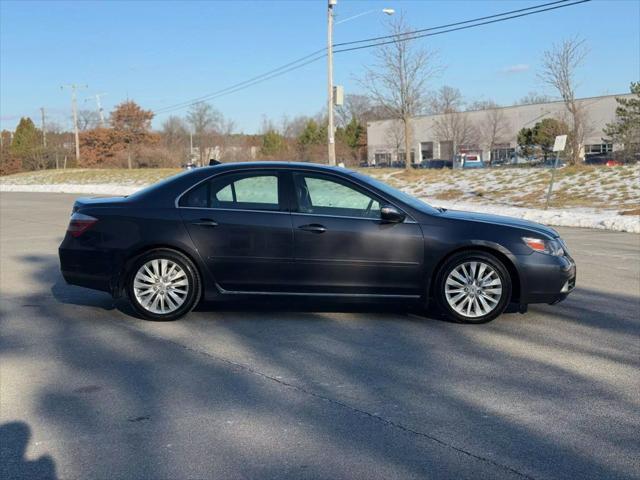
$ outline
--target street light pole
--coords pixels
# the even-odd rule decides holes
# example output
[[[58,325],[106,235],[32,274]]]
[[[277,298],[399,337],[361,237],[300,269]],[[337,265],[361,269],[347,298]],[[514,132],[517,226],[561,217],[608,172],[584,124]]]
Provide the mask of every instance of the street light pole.
[[[333,46],[334,7],[337,3],[337,0],[328,0],[328,23],[327,46],[328,76],[328,123],[327,127],[328,147],[328,159],[329,165],[336,165],[334,117],[334,102],[333,69]],[[343,23],[368,14],[380,11],[389,16],[394,14],[395,10],[391,8],[385,8],[381,10],[377,9],[364,12],[334,23],[336,24]]]
[[[328,139],[328,159],[329,165],[336,165],[335,141],[334,134],[334,118],[333,105],[334,101],[333,96],[333,50],[332,46],[333,42],[333,8],[336,4],[338,0],[328,0],[328,30],[327,41],[328,77],[328,127],[327,131]]]

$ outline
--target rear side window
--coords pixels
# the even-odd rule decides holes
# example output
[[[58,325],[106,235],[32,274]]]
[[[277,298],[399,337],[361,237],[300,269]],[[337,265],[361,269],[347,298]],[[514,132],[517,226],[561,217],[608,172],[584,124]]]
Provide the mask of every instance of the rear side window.
[[[279,183],[277,174],[260,174],[248,175],[226,175],[215,178],[198,186],[185,194],[180,200],[179,205],[183,207],[202,208],[214,208],[235,209],[276,211],[280,209],[279,202]]]
[[[182,207],[205,208],[209,207],[208,200],[208,182],[206,182],[189,191],[180,198],[179,205]]]

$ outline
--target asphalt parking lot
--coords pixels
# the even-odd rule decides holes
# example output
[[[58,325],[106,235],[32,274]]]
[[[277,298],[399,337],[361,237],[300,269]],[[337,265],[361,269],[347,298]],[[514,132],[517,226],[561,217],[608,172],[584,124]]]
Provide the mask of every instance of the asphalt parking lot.
[[[66,285],[58,272],[57,247],[63,236],[74,196],[65,194],[0,194],[0,280],[1,284],[0,387],[1,478],[38,478],[52,473],[55,478],[132,479],[251,478],[261,479],[560,478],[640,478],[640,235],[577,229],[560,229],[578,265],[578,287],[568,300],[556,306],[532,306],[526,315],[508,314],[487,325],[463,326],[417,315],[398,307],[270,304],[208,306],[175,323],[151,323],[134,318],[105,294]]]

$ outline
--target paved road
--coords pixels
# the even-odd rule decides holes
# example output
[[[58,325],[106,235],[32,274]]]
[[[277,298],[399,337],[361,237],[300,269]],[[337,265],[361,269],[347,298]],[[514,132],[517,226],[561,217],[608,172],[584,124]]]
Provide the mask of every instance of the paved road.
[[[196,312],[178,323],[148,323],[130,317],[105,294],[65,285],[58,272],[56,249],[66,226],[73,196],[51,194],[1,194],[0,199],[1,258],[0,423],[3,474],[12,478],[25,471],[30,479],[54,471],[58,478],[116,479],[257,478],[297,479],[524,478],[640,478],[640,235],[562,228],[562,232],[579,266],[578,289],[562,305],[532,307],[527,315],[510,314],[484,326],[456,325],[386,307],[334,308],[324,305],[231,305]]]

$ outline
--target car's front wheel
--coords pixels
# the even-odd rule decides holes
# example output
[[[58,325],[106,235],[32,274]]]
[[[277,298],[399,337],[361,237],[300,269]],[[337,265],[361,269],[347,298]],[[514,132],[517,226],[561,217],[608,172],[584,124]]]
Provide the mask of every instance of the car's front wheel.
[[[199,300],[201,287],[198,272],[192,261],[180,253],[172,250],[158,249],[145,253],[134,261],[128,275],[127,290],[128,296],[132,305],[138,314],[147,319],[159,321],[166,321],[178,319],[191,311]]]
[[[503,313],[510,300],[512,287],[510,275],[502,262],[493,255],[485,252],[474,251],[470,252],[462,252],[451,257],[441,268],[436,281],[436,298],[440,307],[450,319],[464,323],[483,323],[491,321]]]

